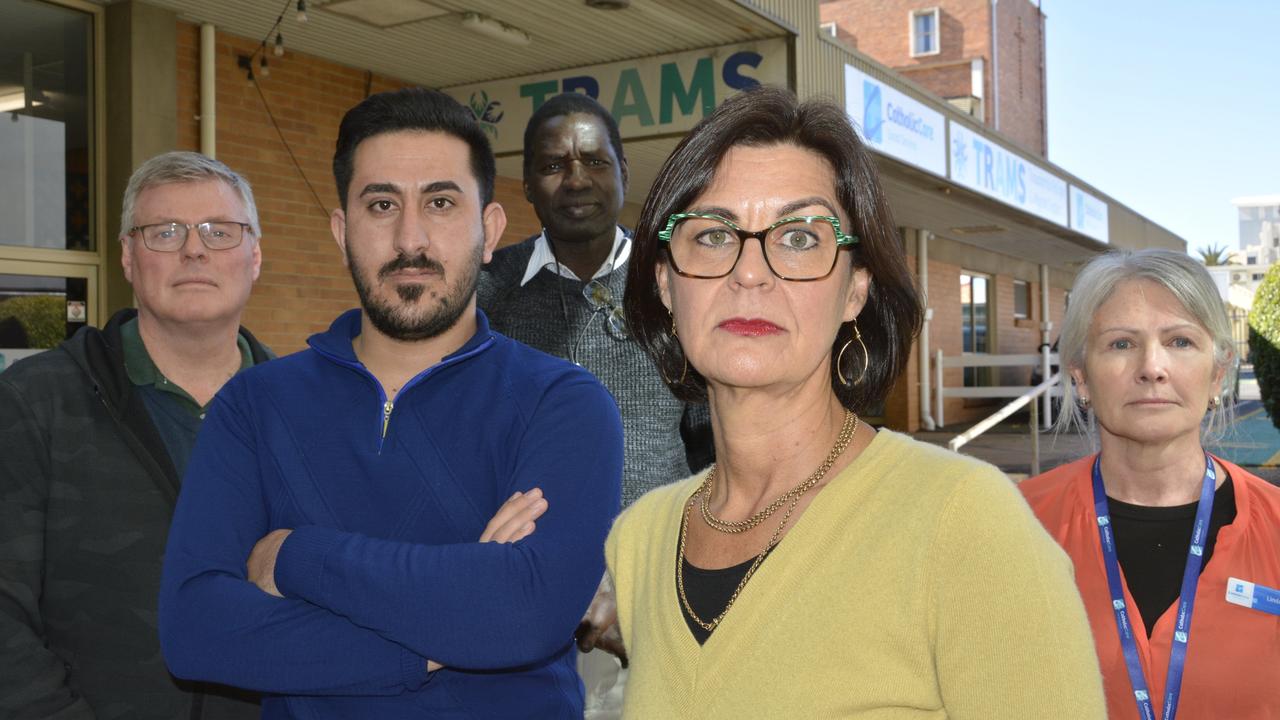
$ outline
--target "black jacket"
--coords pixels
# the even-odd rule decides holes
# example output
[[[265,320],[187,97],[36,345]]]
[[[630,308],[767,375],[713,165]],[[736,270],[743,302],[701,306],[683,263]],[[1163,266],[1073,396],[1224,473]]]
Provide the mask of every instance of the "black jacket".
[[[86,326],[57,348],[19,362],[0,375],[0,717],[184,719],[257,718],[257,702],[243,692],[176,681],[168,673],[158,646],[157,599],[163,553],[180,480],[144,402],[126,375],[119,327],[137,314],[133,309],[117,313],[102,330]],[[257,363],[271,358],[270,352],[242,328]]]

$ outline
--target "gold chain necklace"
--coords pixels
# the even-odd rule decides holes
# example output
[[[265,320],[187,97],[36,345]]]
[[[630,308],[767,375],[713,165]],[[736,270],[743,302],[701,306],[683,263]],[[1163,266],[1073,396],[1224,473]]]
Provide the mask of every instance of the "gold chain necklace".
[[[741,533],[751,530],[767,519],[788,501],[800,496],[817,484],[847,447],[857,429],[860,420],[856,414],[846,410],[842,427],[836,441],[827,457],[814,473],[750,517],[741,521],[725,521],[714,516],[710,509],[710,500],[716,474],[717,466],[713,464],[697,493],[700,497],[701,515],[706,524],[716,530],[725,533]]]
[[[745,586],[768,554],[769,550],[777,544],[783,529],[799,501],[799,496],[795,496],[766,547],[757,556],[734,591],[722,612],[709,622],[702,620],[693,609],[685,593],[683,565],[685,561],[685,546],[688,522],[688,518],[692,511],[693,499],[691,499],[682,518],[679,542],[679,556],[677,566],[677,587],[679,596],[686,612],[700,627],[709,632],[713,632],[731,608]]]
[[[691,497],[682,516],[678,547],[677,572],[677,590],[684,609],[693,621],[708,632],[714,631],[734,604],[745,586],[757,570],[771,549],[779,542],[782,532],[804,492],[813,487],[826,473],[847,447],[858,424],[857,416],[847,410],[841,432],[831,452],[816,472],[773,504],[780,506],[786,497],[791,497],[790,506],[766,545],[754,560],[735,589],[722,612],[709,622],[700,618],[694,610],[685,593],[683,568],[689,517],[698,496],[702,494],[702,488]],[[752,528],[775,511],[776,507],[759,517],[743,522],[751,522]],[[705,519],[707,513],[705,495],[702,504]],[[733,530],[726,532],[741,532],[748,528]],[[713,468],[707,479],[715,473]],[[704,481],[704,489],[708,484]]]

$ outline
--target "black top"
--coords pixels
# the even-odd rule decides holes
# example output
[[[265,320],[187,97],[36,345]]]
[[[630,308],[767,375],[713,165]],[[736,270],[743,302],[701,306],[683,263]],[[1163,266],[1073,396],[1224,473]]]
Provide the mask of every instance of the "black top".
[[[1126,583],[1142,617],[1149,638],[1157,621],[1179,598],[1198,502],[1180,506],[1154,507],[1133,505],[1107,497],[1118,558]],[[1232,523],[1237,514],[1232,480],[1228,475],[1216,492],[1200,571],[1210,562],[1219,529]]]
[[[682,557],[677,559],[683,566],[685,595],[699,617],[707,622],[724,612],[734,592],[756,559],[754,557],[744,562],[724,569],[704,569],[695,567]],[[681,611],[687,625],[697,641],[701,645],[705,643],[711,633],[695,622],[682,601],[677,597],[676,601],[680,603]]]

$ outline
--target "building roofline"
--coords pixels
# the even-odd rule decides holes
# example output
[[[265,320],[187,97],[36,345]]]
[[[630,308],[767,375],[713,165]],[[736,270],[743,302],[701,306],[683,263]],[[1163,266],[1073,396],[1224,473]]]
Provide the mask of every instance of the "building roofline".
[[[1246,196],[1232,199],[1231,204],[1237,207],[1280,206],[1280,194],[1274,194],[1272,195]]]

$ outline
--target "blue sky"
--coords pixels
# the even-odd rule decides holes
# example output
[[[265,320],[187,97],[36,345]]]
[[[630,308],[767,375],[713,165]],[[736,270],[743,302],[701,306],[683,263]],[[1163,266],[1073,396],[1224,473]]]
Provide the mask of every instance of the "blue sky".
[[[1189,252],[1214,244],[1234,249],[1238,244],[1235,209],[1229,200],[1240,196],[1280,194],[1280,2],[1273,0],[1042,0],[1046,22],[1049,159],[1124,204],[1186,239]]]

